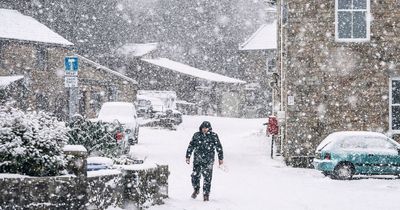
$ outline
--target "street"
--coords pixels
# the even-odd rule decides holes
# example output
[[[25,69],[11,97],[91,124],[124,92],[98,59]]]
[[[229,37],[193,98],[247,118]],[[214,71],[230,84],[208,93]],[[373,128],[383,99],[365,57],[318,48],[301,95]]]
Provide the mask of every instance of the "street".
[[[223,210],[236,210],[285,209],[289,210],[298,209],[310,210],[329,209],[339,209],[343,210],[358,209],[389,209],[400,209],[400,203],[396,200],[400,194],[400,180],[390,176],[380,177],[357,177],[353,180],[347,181],[332,180],[313,169],[293,168],[286,166],[280,157],[270,158],[270,139],[265,136],[264,119],[244,119],[197,116],[185,116],[182,123],[176,131],[151,128],[141,128],[139,142],[136,149],[138,154],[147,156],[146,161],[161,164],[168,164],[171,173],[169,179],[169,197],[164,205],[151,207],[150,210],[198,210],[202,209]],[[218,134],[224,149],[226,171],[222,170],[215,165],[209,202],[203,202],[201,194],[194,201],[190,196],[193,190],[190,183],[191,165],[185,164],[185,151],[194,132],[198,131],[200,123],[205,120],[210,121],[214,131]]]

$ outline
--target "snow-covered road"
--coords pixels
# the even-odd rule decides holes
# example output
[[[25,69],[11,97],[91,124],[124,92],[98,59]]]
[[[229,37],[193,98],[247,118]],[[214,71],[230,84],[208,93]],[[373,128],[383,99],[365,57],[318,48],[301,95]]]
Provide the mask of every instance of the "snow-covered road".
[[[393,210],[400,209],[400,203],[398,199],[400,195],[400,179],[364,178],[348,181],[331,180],[312,169],[303,169],[287,167],[279,158],[270,159],[269,146],[270,140],[265,136],[263,123],[263,119],[243,119],[197,116],[185,116],[183,123],[175,132],[161,129],[141,128],[140,133],[140,142],[137,147],[137,151],[148,156],[147,161],[168,164],[171,173],[169,179],[169,198],[164,205],[151,207],[150,210],[256,210],[270,209],[277,210],[283,209],[292,210],[329,210],[355,210],[359,209],[368,210]],[[190,198],[192,191],[190,177],[192,165],[185,164],[185,151],[193,134],[204,120],[210,121],[215,132],[217,132],[224,147],[225,161],[228,171],[221,170],[215,164],[210,198],[210,202],[203,202],[201,195],[195,200]]]

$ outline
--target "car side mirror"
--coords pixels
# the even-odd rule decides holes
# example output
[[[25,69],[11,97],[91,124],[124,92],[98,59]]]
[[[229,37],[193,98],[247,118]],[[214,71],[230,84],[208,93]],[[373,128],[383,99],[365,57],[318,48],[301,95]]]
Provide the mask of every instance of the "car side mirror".
[[[400,154],[400,148],[397,148],[398,154],[399,156]]]

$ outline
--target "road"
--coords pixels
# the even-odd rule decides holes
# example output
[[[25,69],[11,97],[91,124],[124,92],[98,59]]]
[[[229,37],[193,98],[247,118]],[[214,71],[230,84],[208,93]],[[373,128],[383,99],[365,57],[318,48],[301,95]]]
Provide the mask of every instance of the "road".
[[[346,181],[332,180],[313,169],[307,169],[287,167],[279,157],[270,159],[270,139],[265,136],[263,124],[264,119],[243,119],[195,116],[185,116],[184,121],[176,131],[150,128],[140,128],[140,142],[137,147],[138,155],[147,155],[146,161],[168,164],[171,173],[169,179],[169,197],[164,205],[151,207],[150,210],[261,210],[266,209],[281,210],[311,210],[332,209],[351,210],[355,209],[372,210],[391,210],[400,209],[398,198],[400,194],[400,180],[393,177],[360,177],[355,180]],[[189,198],[193,190],[190,183],[191,165],[185,164],[185,152],[193,133],[198,130],[203,119],[211,122],[214,131],[218,133],[224,148],[226,171],[221,170],[215,164],[209,203],[202,201],[202,195],[195,199]]]

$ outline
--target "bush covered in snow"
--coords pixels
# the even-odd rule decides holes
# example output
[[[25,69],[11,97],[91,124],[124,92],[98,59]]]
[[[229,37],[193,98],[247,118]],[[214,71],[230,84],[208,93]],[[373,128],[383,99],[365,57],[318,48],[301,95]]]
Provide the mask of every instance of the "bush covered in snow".
[[[118,125],[98,121],[94,122],[77,115],[68,125],[70,129],[68,132],[68,138],[69,136],[68,144],[83,145],[87,149],[88,155],[95,156],[99,156],[113,158],[119,156],[122,152],[120,145],[116,141],[114,137]]]
[[[62,147],[67,141],[66,130],[65,125],[54,118],[43,112],[35,112],[25,113],[17,109],[7,106],[0,106],[0,173],[15,173],[33,176],[48,176],[59,175],[65,164]]]

